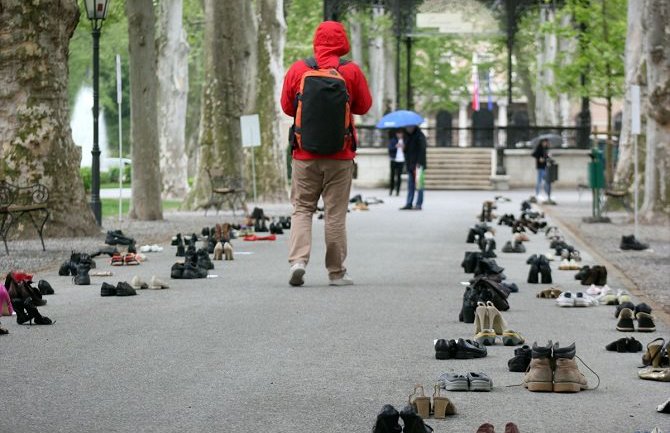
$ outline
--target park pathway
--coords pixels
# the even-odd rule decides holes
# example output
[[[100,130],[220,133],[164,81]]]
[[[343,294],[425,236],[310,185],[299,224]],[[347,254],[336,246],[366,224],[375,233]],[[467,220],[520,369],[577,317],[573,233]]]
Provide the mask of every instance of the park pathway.
[[[511,309],[503,314],[510,326],[524,335],[529,344],[559,341],[562,346],[576,341],[577,353],[600,377],[599,389],[575,394],[531,393],[519,385],[524,374],[507,372],[507,362],[514,348],[493,346],[485,359],[435,361],[433,339],[472,338],[474,326],[457,321],[465,282],[469,277],[460,266],[464,251],[475,248],[464,241],[483,200],[493,198],[493,192],[428,192],[423,212],[399,212],[403,199],[382,197],[382,191],[360,191],[366,196],[377,194],[386,202],[349,215],[349,270],[357,285],[341,288],[329,288],[323,264],[323,220],[314,220],[315,245],[304,288],[287,286],[286,235],[275,242],[234,242],[237,254],[234,262],[215,262],[217,279],[168,281],[173,288],[162,291],[141,291],[137,297],[100,298],[100,282],[130,281],[134,274],[168,280],[176,248],[168,246],[138,267],[113,268],[99,257],[98,270],[113,270],[114,277],[94,277],[92,286],[73,286],[69,277],[58,277],[56,269],[35,276],[50,281],[57,291],[40,310],[57,322],[52,326],[21,326],[2,318],[11,335],[0,336],[0,397],[3,409],[0,432],[174,432],[363,433],[371,431],[377,411],[387,402],[401,409],[415,384],[423,384],[428,392],[441,372],[484,371],[494,379],[494,390],[489,393],[445,393],[455,404],[458,414],[445,420],[426,420],[438,432],[474,432],[481,423],[490,422],[501,432],[508,420],[518,424],[522,432],[608,431],[631,432],[659,427],[670,431],[670,416],[657,413],[654,408],[670,396],[668,383],[642,381],[636,376],[642,355],[605,352],[604,345],[625,335],[615,330],[614,307],[559,308],[551,301],[534,297],[546,285],[526,285],[527,256],[549,250],[544,235],[532,235],[525,254],[497,254],[508,278],[518,284],[521,292],[510,295]],[[555,262],[551,263],[555,282],[567,290],[581,290],[570,271],[559,271]],[[658,320],[655,334],[631,334],[645,344],[657,337],[670,338],[670,327]],[[518,213],[524,193],[509,192],[512,202],[499,204],[498,213]],[[498,248],[511,238],[511,229],[496,226]],[[592,387],[597,378],[580,364]],[[586,252],[584,264],[595,264]],[[620,288],[620,282],[612,278],[610,286]],[[224,221],[212,215],[211,224]]]

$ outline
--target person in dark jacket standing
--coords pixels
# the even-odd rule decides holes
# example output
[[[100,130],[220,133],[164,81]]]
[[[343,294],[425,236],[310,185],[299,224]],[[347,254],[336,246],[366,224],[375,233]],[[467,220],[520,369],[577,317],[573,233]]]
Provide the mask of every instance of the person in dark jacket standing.
[[[551,183],[547,180],[546,173],[547,163],[549,156],[549,139],[541,139],[532,154],[536,161],[537,176],[535,192],[536,199],[539,195],[541,186],[543,182],[545,191],[549,200],[551,195]]]
[[[425,136],[418,126],[409,126],[405,128],[406,135],[405,148],[405,157],[408,176],[408,191],[406,205],[400,210],[421,210],[423,202],[423,187],[416,189],[416,177],[417,171],[421,168],[425,170],[426,166],[426,140]],[[417,198],[416,204],[412,206],[416,190]]]
[[[389,195],[392,195],[395,188],[395,191],[398,197],[401,184],[401,175],[405,164],[404,147],[405,147],[404,140],[404,135],[402,129],[400,129],[390,131],[391,136],[388,145],[388,149],[390,160],[390,191]]]
[[[333,154],[319,154],[310,152],[299,145],[294,146],[292,155],[291,202],[293,206],[289,243],[290,285],[299,286],[304,284],[305,268],[310,258],[312,239],[312,221],[319,199],[323,199],[325,210],[325,231],[326,253],[325,262],[331,286],[353,285],[353,280],[348,276],[344,263],[347,253],[346,219],[354,167],[355,147],[355,131],[351,115],[352,134],[345,137],[341,150]],[[314,60],[319,69],[335,69],[344,79],[351,114],[361,115],[367,113],[372,104],[372,100],[365,76],[359,66],[352,62],[341,62],[340,58],[349,52],[350,47],[344,26],[340,22],[327,21],[320,24],[316,30],[313,38]],[[303,75],[311,69],[305,60],[298,60],[290,67],[286,74],[281,95],[281,107],[287,115],[295,117],[297,113],[297,99]]]

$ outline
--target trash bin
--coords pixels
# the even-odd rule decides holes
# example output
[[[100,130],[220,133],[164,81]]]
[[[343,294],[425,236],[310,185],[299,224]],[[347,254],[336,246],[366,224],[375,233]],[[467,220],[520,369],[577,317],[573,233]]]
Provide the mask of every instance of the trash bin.
[[[595,189],[601,189],[605,188],[604,158],[603,152],[597,148],[592,148],[590,158],[591,156],[591,161],[588,165],[588,174],[589,184],[590,188]]]
[[[559,177],[558,174],[559,167],[555,160],[550,158],[547,162],[546,173],[546,181],[550,183],[553,183],[557,181]]]

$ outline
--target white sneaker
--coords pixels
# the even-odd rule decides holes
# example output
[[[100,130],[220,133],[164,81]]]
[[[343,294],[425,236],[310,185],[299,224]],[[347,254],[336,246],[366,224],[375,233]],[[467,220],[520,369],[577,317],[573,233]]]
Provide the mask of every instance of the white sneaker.
[[[135,289],[148,289],[148,285],[137,275],[132,278],[131,282],[131,286]]]
[[[152,248],[150,245],[144,245],[139,248],[139,251],[143,253],[150,252],[151,252]]]
[[[169,286],[165,283],[157,278],[156,276],[152,276],[151,280],[150,281],[149,288],[154,290],[165,289],[169,288]]]
[[[304,284],[305,264],[301,262],[297,262],[292,265],[290,269],[290,277],[289,284],[292,286],[301,286]]]
[[[577,292],[575,295],[574,304],[575,307],[585,307],[589,306],[598,305],[598,301],[587,294],[581,292]]]
[[[345,273],[341,278],[337,279],[331,279],[329,285],[332,286],[346,286],[353,285],[354,281]]]
[[[557,305],[561,307],[574,307],[575,305],[575,297],[573,293],[571,292],[562,292],[556,300]]]
[[[589,286],[589,287],[586,291],[587,294],[591,296],[597,296],[601,294],[603,290],[598,286],[592,285]]]
[[[163,251],[163,247],[162,247],[158,245],[154,244],[155,245],[151,245],[150,250],[152,252],[159,252]]]

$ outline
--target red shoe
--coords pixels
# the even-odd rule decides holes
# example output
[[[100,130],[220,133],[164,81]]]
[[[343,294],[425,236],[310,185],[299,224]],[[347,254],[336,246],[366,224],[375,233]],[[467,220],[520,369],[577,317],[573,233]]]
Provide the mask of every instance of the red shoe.
[[[120,254],[116,254],[111,257],[111,265],[114,266],[123,266],[124,264],[124,259]]]
[[[127,253],[124,257],[124,261],[125,265],[133,266],[135,265],[139,265],[139,262],[136,257],[135,254],[131,253]]]

